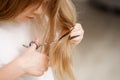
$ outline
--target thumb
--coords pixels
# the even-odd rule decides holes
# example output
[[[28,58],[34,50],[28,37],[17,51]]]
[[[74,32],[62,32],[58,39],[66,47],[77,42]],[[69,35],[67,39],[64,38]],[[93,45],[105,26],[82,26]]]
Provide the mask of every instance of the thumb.
[[[31,41],[29,45],[30,45],[30,49],[36,50],[39,46],[40,38],[38,37],[36,37],[34,41]]]

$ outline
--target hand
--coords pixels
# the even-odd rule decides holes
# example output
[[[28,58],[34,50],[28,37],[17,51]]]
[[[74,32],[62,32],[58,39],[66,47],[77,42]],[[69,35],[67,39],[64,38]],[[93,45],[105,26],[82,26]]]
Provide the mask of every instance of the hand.
[[[20,56],[17,60],[17,64],[23,69],[25,73],[33,76],[39,76],[43,75],[43,74],[48,68],[48,59],[47,55],[46,55],[43,53],[38,52],[36,49],[36,45],[34,44],[32,44],[25,52],[25,53]]]
[[[70,38],[72,38],[71,41],[70,39],[70,43],[75,45],[79,44],[82,40],[83,39],[84,31],[81,25],[82,24],[76,23],[76,25],[75,25],[73,30],[72,30],[70,34]],[[71,37],[77,36],[78,35],[80,36],[73,38]]]

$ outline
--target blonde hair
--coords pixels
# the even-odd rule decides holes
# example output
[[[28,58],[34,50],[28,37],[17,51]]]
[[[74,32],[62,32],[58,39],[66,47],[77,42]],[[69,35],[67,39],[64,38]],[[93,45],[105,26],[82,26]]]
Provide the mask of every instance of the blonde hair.
[[[49,20],[49,27],[47,32],[49,32],[46,35],[46,39],[45,39],[49,44],[52,41],[54,41],[57,29],[58,28],[60,27],[62,33],[65,29],[65,31],[69,31],[72,27],[73,28],[76,21],[76,12],[74,6],[71,1],[72,0],[51,0],[49,3],[49,4],[46,11],[47,11]],[[58,77],[59,77],[59,80],[65,80],[67,79],[63,79],[67,76],[69,76],[69,80],[73,80],[75,79],[73,74],[71,60],[71,46],[69,38],[69,35],[66,36],[59,41],[57,42],[49,53],[50,54],[50,61],[56,72]],[[47,51],[49,51],[47,47],[46,51],[48,53]]]
[[[3,21],[15,18],[17,16],[22,12],[28,7],[34,5],[34,6],[37,5],[37,6],[41,4],[42,2],[42,0],[13,0],[15,1],[11,0],[0,0],[0,21]]]
[[[59,37],[63,31],[68,31],[72,28],[73,28],[76,21],[76,11],[74,6],[71,0],[36,0],[40,2],[42,6],[43,11],[44,10],[38,18],[39,21],[43,27],[48,27],[45,30],[46,34],[45,32],[44,38],[44,42],[50,43],[55,40],[56,36],[56,31],[57,33],[59,28],[60,29]],[[56,74],[56,75],[59,79],[60,80],[66,80],[66,75],[69,80],[75,80],[75,79],[72,68],[71,57],[71,49],[72,47],[70,43],[70,39],[69,34],[67,35],[56,43],[57,44],[54,44],[52,48],[49,44],[49,46],[44,46],[45,48],[45,53],[49,53],[50,58],[50,62],[52,67]],[[8,19],[12,17],[13,17],[13,13],[11,12],[6,16],[6,18],[4,13],[1,13],[0,14],[0,20]],[[21,8],[20,11],[16,12],[16,16],[17,14],[18,16],[18,12],[22,12]],[[15,11],[14,7],[12,11],[12,8],[10,11],[11,11],[15,12]],[[2,8],[0,5],[0,12],[1,12]],[[17,6],[15,7],[19,9],[19,6],[15,5]],[[6,1],[10,1],[12,2],[14,1],[8,0]],[[15,0],[16,1],[21,1],[21,0]],[[26,3],[22,2],[25,4],[30,5]],[[25,9],[25,7],[21,7],[24,9]],[[22,0],[23,1],[26,1],[26,0]],[[23,6],[22,3],[21,5]],[[1,5],[1,1],[0,3]],[[3,6],[5,6],[4,4]],[[9,12],[9,10],[7,11]],[[47,20],[46,18],[47,16]],[[32,3],[32,0],[31,1]],[[4,15],[1,15],[2,14]]]

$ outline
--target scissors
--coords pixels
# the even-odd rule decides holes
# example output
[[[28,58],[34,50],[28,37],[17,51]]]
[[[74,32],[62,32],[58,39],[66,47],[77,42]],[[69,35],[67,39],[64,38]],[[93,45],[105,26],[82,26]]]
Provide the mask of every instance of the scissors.
[[[31,41],[28,46],[23,44],[24,47],[28,48],[33,44],[37,45],[36,46],[36,50],[37,49],[41,46],[45,46],[55,44],[56,43],[69,34],[74,28],[71,28],[70,30],[65,33],[56,40],[49,42],[41,43],[38,45],[35,41]],[[69,37],[70,40],[74,38],[79,37],[81,35],[77,35],[75,36]]]

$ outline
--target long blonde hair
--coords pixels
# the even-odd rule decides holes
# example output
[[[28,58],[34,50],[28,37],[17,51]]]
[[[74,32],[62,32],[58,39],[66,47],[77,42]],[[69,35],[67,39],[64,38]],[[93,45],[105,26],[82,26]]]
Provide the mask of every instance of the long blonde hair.
[[[69,31],[72,27],[73,28],[76,21],[76,12],[74,6],[71,1],[72,0],[51,0],[49,3],[48,7],[47,7],[49,22],[49,27],[47,32],[49,32],[46,35],[46,41],[49,42],[54,41],[57,29],[58,28],[60,27],[62,33],[65,29],[65,31]],[[67,76],[69,77],[69,80],[73,80],[75,79],[73,74],[71,60],[71,46],[69,38],[69,35],[66,36],[59,41],[57,42],[49,53],[50,55],[50,61],[56,72],[58,77],[59,77],[60,80],[65,80],[67,79],[63,79]],[[48,47],[47,50],[45,51],[48,51]]]
[[[43,27],[48,27],[45,30],[46,34],[45,32],[44,38],[44,42],[48,42],[49,43],[55,40],[56,36],[56,34],[60,28],[59,32],[60,30],[59,37],[63,31],[68,31],[72,28],[73,28],[76,21],[76,13],[75,8],[71,0],[15,0],[15,3],[13,3],[13,0],[3,0],[4,4],[2,5],[2,2],[0,2],[0,9],[0,21],[12,18],[18,15],[23,10],[33,2],[37,4],[38,4],[38,1],[42,6],[43,11],[44,9],[43,14],[41,14],[38,18],[38,19]],[[45,53],[49,53],[50,61],[52,67],[56,74],[56,75],[59,79],[60,80],[66,80],[66,75],[69,80],[75,80],[75,78],[73,74],[71,59],[71,47],[69,34],[60,40],[55,44],[54,44],[52,48],[50,47],[52,46],[45,46]],[[11,5],[9,5],[6,7],[5,7],[7,4],[8,1]],[[21,3],[21,4],[18,3],[22,2]],[[8,10],[7,8],[8,6]]]

